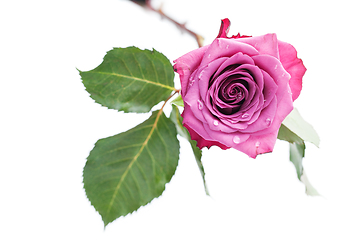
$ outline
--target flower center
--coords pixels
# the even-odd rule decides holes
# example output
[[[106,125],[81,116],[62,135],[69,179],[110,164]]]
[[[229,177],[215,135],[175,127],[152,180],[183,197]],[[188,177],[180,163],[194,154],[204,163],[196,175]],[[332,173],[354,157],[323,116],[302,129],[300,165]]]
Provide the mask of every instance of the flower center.
[[[221,100],[222,104],[217,104],[217,109],[224,114],[229,115],[234,113],[238,111],[244,101],[247,94],[248,83],[244,80],[241,79],[241,75],[234,75],[230,76],[222,82],[218,90],[217,95],[219,100]]]

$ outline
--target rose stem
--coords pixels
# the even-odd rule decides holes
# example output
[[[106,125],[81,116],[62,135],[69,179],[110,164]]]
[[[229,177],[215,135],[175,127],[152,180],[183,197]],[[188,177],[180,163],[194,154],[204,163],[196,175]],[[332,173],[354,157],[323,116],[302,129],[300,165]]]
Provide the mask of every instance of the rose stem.
[[[202,47],[204,38],[200,35],[192,31],[185,26],[185,24],[181,24],[172,18],[167,15],[162,11],[161,7],[158,9],[153,8],[151,4],[151,0],[145,0],[145,6],[149,9],[159,14],[163,17],[175,24],[176,26],[185,31],[191,35],[195,38],[197,42],[199,47]],[[144,6],[136,1],[132,1],[135,3],[139,5]],[[141,2],[143,2],[142,0]]]

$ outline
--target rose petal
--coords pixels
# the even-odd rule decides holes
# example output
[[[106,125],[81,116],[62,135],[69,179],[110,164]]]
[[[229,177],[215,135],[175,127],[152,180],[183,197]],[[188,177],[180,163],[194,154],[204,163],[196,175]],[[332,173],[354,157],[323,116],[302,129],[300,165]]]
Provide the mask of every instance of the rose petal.
[[[208,47],[209,46],[205,46],[200,48],[199,48],[192,51],[175,60],[174,71],[178,73],[180,77],[181,86],[182,90],[182,95],[183,97],[186,93],[189,80],[189,76],[197,69],[202,59],[202,58]]]
[[[211,139],[215,139],[229,147],[233,147],[234,148],[239,145],[243,144],[250,136],[250,134],[246,134],[238,132],[230,133],[224,133],[220,131],[215,131],[211,130],[207,124],[204,124],[204,128],[208,133],[210,135]]]
[[[279,50],[280,60],[283,65],[285,69],[291,76],[289,83],[291,89],[293,101],[297,99],[301,91],[302,87],[302,79],[306,71],[306,69],[301,59],[297,58],[297,52],[294,47],[290,44],[280,41],[278,42],[279,46]]]
[[[203,138],[198,134],[190,127],[186,124],[184,124],[184,127],[189,131],[191,139],[196,141],[197,143],[197,148],[198,146],[200,150],[201,149],[204,147],[210,148],[210,147],[215,145],[219,147],[224,150],[231,148],[219,143],[220,142],[206,140]]]
[[[274,132],[267,134],[254,136],[256,135],[251,135],[246,141],[233,147],[234,148],[244,153],[253,158],[256,158],[257,155],[265,153],[272,152],[277,138],[278,132],[279,131],[274,131]]]
[[[276,113],[277,109],[277,100],[275,97],[271,102],[266,108],[262,109],[257,119],[251,124],[249,124],[249,125],[246,129],[242,130],[242,132],[247,133],[251,133],[258,132],[262,130],[270,127],[272,123]]]
[[[290,75],[283,67],[280,61],[274,57],[267,55],[260,55],[252,57],[254,58],[255,64],[268,73],[274,80],[278,87],[277,94],[276,94],[278,102],[279,100],[280,102],[282,98],[285,93],[288,94],[287,88],[290,77]]]
[[[224,18],[226,19],[222,19],[221,25],[218,36],[216,37],[219,38],[228,38],[230,37],[227,37],[228,32],[230,27],[230,22],[228,18]],[[233,35],[232,37],[229,38],[242,38],[251,37],[251,36],[242,35],[241,37],[239,32],[237,35]]]
[[[232,65],[238,65],[247,64],[254,65],[254,62],[252,58],[246,55],[245,55],[241,52],[239,52],[228,58],[224,58],[227,60],[223,62],[221,66],[219,66],[214,75],[214,78],[216,78],[228,67]]]
[[[228,18],[226,18],[221,20],[221,24],[218,36],[216,37],[219,38],[227,38],[227,35],[229,31],[230,26],[230,22]]]
[[[195,131],[203,138],[207,140],[211,140],[210,136],[207,133],[203,127],[203,122],[196,118],[190,108],[189,109],[186,103],[184,103],[184,110],[182,114],[181,115],[183,118],[183,125],[185,125],[185,124],[190,127]]]
[[[201,64],[203,66],[208,64],[216,59],[223,57],[230,57],[240,52],[246,55],[250,56],[254,56],[259,54],[257,50],[252,46],[248,44],[244,43],[231,39],[220,38],[216,38],[211,44],[208,48],[204,54]],[[245,39],[247,38],[243,38],[241,39]]]
[[[262,73],[264,81],[264,88],[263,92],[264,98],[264,108],[268,106],[275,95],[277,91],[278,87],[274,80],[268,73],[263,70],[262,69]]]
[[[230,133],[235,132],[239,130],[239,128],[234,129],[234,128],[223,123],[223,119],[214,117],[211,113],[207,108],[204,108],[203,111],[203,115],[205,119],[207,124],[211,130],[224,132],[225,133]],[[248,124],[244,124],[245,128],[247,125]]]
[[[210,137],[207,132],[204,128],[204,124],[195,117],[191,111],[186,107],[185,106],[183,113],[181,114],[183,118],[183,124],[185,128],[189,131],[192,141],[193,140],[197,141],[197,145],[201,150],[204,146],[209,148],[213,145],[216,145],[225,150],[225,149],[230,148],[223,144],[213,140],[214,139]]]
[[[278,42],[276,34],[267,34],[265,35],[247,38],[242,38],[236,39],[236,41],[248,44],[254,47],[259,53],[260,54],[266,54],[274,57],[278,59],[279,59],[279,55]]]
[[[249,87],[243,88],[243,92],[245,96],[245,100],[244,103],[238,105],[229,103],[229,104],[222,102],[218,97],[219,92],[221,88],[221,84],[226,84],[226,80],[222,80],[222,77],[219,77],[216,81],[210,88],[207,94],[206,103],[212,113],[217,116],[222,116],[231,120],[234,122],[233,118],[235,118],[242,113],[242,109],[246,107],[250,108],[256,104],[256,101],[250,102],[254,98],[259,98],[256,89],[257,87],[255,83],[252,78],[243,77],[239,80],[233,80],[236,81],[243,82]],[[233,112],[237,106],[238,109],[237,112]],[[225,77],[229,73],[224,73]],[[248,74],[247,72],[242,75]],[[227,114],[226,111],[230,111]],[[212,103],[210,100],[211,97]],[[221,110],[218,108],[222,108]]]
[[[287,86],[287,94],[284,94],[284,95],[281,101],[277,101],[279,100],[275,98],[271,101],[276,101],[277,103],[276,113],[275,113],[274,117],[271,121],[271,125],[267,128],[266,128],[261,131],[254,132],[252,135],[257,135],[268,134],[272,132],[276,131],[280,128],[281,124],[285,118],[293,109],[293,104],[291,96],[292,95],[288,93],[290,90],[289,86]],[[262,118],[262,119],[266,121],[266,118]]]
[[[184,97],[183,95],[184,106],[186,103],[186,107],[185,109],[184,107],[184,111],[188,109],[187,108],[190,108],[190,110],[196,118],[202,122],[204,122],[206,121],[203,116],[202,110],[205,106],[204,107],[204,102],[201,98],[199,92],[199,85],[198,81],[195,81],[191,87],[188,90],[187,94]]]
[[[270,131],[274,131],[279,129],[281,125],[281,124],[287,115],[293,110],[293,106],[292,97],[290,93],[290,88],[291,87],[287,86],[285,93],[280,102],[278,98],[277,101],[278,101],[277,105],[277,108],[276,113],[271,126],[268,130]],[[267,132],[267,130],[264,131]]]
[[[199,81],[199,84],[200,94],[203,100],[204,98],[205,100],[209,87],[209,83],[210,79],[212,76],[217,70],[228,58],[224,57],[225,58],[219,58],[199,69],[200,70],[197,75],[193,76],[195,77],[195,81]]]

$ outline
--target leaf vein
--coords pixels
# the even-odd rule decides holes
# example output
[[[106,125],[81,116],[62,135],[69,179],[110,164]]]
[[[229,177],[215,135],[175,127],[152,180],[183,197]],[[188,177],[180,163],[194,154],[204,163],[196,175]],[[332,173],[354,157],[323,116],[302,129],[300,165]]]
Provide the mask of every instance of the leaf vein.
[[[167,85],[160,83],[151,81],[144,78],[144,79],[139,78],[131,76],[129,76],[117,73],[111,72],[113,73],[103,72],[97,72],[97,73],[106,75],[110,75],[118,77],[127,78],[136,81],[152,84],[160,87],[172,90],[175,90],[175,88],[168,85]]]
[[[138,61],[138,60],[135,55],[133,51],[132,53],[133,57],[134,57],[135,61],[137,64],[140,72],[141,72],[143,79],[145,79],[145,77],[141,67]],[[147,55],[145,54],[144,54],[145,56]]]
[[[156,128],[158,122],[161,115],[162,111],[158,111],[157,115],[153,124],[153,126],[148,135],[146,139],[143,143],[139,151],[134,157],[121,177],[121,178],[115,189],[114,193],[110,202],[108,206],[107,213],[109,213],[112,207],[115,200],[116,195],[124,181],[124,180],[131,168],[134,163],[136,162],[143,151],[149,140],[153,134],[153,133]]]

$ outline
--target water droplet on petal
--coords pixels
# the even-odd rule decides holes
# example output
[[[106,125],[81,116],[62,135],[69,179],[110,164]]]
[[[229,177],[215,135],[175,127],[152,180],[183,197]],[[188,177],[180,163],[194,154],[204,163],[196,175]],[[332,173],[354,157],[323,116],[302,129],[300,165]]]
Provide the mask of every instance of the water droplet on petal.
[[[271,121],[270,117],[269,119],[268,117],[265,121],[268,127],[269,125],[270,127]]]
[[[201,79],[203,72],[204,71],[201,71],[198,77],[200,79]]]
[[[248,115],[250,114],[246,113],[242,115],[242,118],[246,118],[250,116]]]
[[[201,100],[198,100],[198,106],[199,110],[202,110],[203,108],[203,104]]]
[[[240,137],[239,136],[235,136],[233,137],[233,141],[235,144],[239,144],[240,142]]]
[[[260,146],[260,142],[258,141],[255,143],[255,147],[258,148]]]
[[[227,45],[226,48],[227,50],[229,47],[229,45]]]
[[[194,81],[193,77],[190,77],[189,81],[189,85],[192,86],[194,84],[195,80]]]
[[[240,91],[236,96],[237,100],[238,99],[242,98],[242,93]]]
[[[209,54],[208,57],[209,59],[211,56],[211,54]]]
[[[275,65],[274,69],[277,69],[278,65]]]
[[[218,126],[219,124],[218,120],[214,120],[213,123],[215,126]]]
[[[285,73],[283,73],[282,76],[283,78],[285,75]]]

